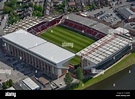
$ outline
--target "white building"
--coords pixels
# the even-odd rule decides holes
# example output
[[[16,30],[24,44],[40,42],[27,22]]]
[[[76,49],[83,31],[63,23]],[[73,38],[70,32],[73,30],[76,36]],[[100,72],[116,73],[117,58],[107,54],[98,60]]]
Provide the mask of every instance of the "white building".
[[[120,32],[124,34],[129,34],[129,30],[128,30],[124,28],[119,27],[114,30],[117,30],[119,32]]]
[[[22,80],[22,83],[30,90],[39,90],[40,88],[41,87],[37,85],[34,81],[29,78],[25,78],[27,79]]]
[[[4,51],[7,53],[17,57],[19,59],[37,68],[38,69],[42,70],[44,73],[53,78],[57,78],[61,76],[67,72],[68,66],[68,61],[76,55],[58,46],[53,44],[53,43],[48,42],[45,40],[32,34],[21,29],[17,31],[6,35],[2,36]]]

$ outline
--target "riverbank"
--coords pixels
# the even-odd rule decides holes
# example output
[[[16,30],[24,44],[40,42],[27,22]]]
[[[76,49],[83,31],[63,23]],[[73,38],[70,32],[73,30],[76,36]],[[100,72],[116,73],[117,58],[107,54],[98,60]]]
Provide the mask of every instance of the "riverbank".
[[[103,80],[107,78],[120,71],[134,64],[135,64],[135,60],[134,62],[135,58],[135,53],[132,53],[128,55],[123,59],[119,62],[113,65],[112,68],[111,68],[106,71],[105,72],[103,75],[99,75],[99,76],[88,80],[84,82],[84,86],[73,87],[69,89],[71,90],[82,90],[88,87],[89,87],[94,84],[98,83],[98,82]]]

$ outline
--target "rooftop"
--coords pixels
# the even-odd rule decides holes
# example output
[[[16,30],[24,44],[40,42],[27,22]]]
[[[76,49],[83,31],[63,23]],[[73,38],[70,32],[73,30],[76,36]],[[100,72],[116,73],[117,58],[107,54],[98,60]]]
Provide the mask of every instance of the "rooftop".
[[[58,47],[58,46],[53,44],[49,42],[48,42],[46,43],[45,43],[31,49],[30,50],[34,52],[35,53],[36,53],[41,56],[46,58],[47,59],[52,61],[53,62],[58,63],[63,60],[63,61],[69,58],[74,56],[74,54],[60,47]]]
[[[12,25],[11,25],[5,29],[4,28],[4,33],[7,33],[5,34],[10,33],[11,33],[21,28],[22,29],[26,30],[42,22],[43,22],[43,21],[36,17],[28,17],[24,19],[19,21],[20,22],[15,23]]]
[[[116,53],[118,52],[127,45],[129,44],[130,40],[127,39],[117,35],[118,34],[108,34],[108,35],[99,40],[91,45],[87,47],[81,51],[77,53],[79,55],[84,54],[88,54],[83,57],[86,58],[86,59],[91,61],[96,64],[98,64],[106,60],[107,58],[108,60],[108,57],[112,56]]]
[[[96,24],[91,27],[94,28],[94,29],[104,33],[107,34],[109,33],[109,29],[112,29],[110,27],[105,25],[106,24],[100,23]]]
[[[42,77],[41,76],[38,80],[45,85],[46,84],[50,82],[46,79]]]
[[[68,3],[69,6],[74,6],[75,4],[75,2],[73,1],[71,1],[69,2]]]
[[[131,8],[119,8],[118,10],[124,17],[128,19],[133,15],[135,15],[135,13],[131,10],[129,9]]]
[[[34,90],[40,87],[33,81],[29,78],[27,78],[23,80],[23,84],[24,82],[27,86],[28,87],[32,90]]]
[[[48,42],[45,40],[30,33],[24,30],[21,29],[17,31],[3,36],[3,38],[12,42],[15,44],[16,44],[32,52],[33,52],[41,57],[46,59],[54,63],[56,63],[56,64],[68,59],[69,59],[75,56],[76,55],[71,52],[69,52],[69,51],[62,48],[52,43]]]
[[[71,13],[71,14],[66,15],[65,18],[66,19],[77,22],[78,23],[82,24],[91,28],[95,28],[94,29],[102,32],[106,34],[108,34],[108,30],[112,28],[108,26],[94,20],[84,17]]]
[[[119,27],[114,30],[116,30],[120,32],[123,32],[124,34],[129,33],[129,30]]]
[[[46,41],[45,40],[33,35],[34,34],[28,33],[28,32],[21,29],[17,31],[3,36],[3,38],[7,39],[14,43],[18,45],[20,45],[24,48],[29,49],[35,46],[37,46],[43,43],[44,43],[48,42]]]
[[[86,25],[87,26],[92,26],[93,24],[97,24],[98,22],[84,17],[74,14],[71,13],[71,14],[66,15],[65,18],[79,23],[82,24]]]

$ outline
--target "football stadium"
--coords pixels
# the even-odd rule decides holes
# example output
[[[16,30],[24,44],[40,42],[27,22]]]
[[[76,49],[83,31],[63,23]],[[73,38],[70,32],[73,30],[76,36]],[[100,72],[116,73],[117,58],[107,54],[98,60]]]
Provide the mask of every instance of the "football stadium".
[[[132,44],[130,39],[122,35],[124,34],[113,29],[108,26],[91,19],[79,15],[73,14],[69,14],[67,15],[61,16],[47,21],[43,20],[39,21],[38,23],[34,23],[34,21],[31,21],[31,23],[27,22],[27,26],[23,25],[22,29],[19,29],[20,27],[17,27],[9,33],[6,33],[6,35],[2,36],[3,44],[3,49],[6,53],[10,54],[42,71],[49,76],[53,78],[57,78],[60,77],[66,73],[69,68],[79,64],[85,71],[89,71],[93,67],[98,69],[103,68],[105,68],[113,64],[125,55],[129,53],[132,48]],[[11,27],[7,27],[10,29],[6,29],[6,32],[10,30]],[[22,23],[20,22],[19,24],[24,24],[23,20]],[[18,24],[18,23],[14,25],[14,26],[18,26]]]

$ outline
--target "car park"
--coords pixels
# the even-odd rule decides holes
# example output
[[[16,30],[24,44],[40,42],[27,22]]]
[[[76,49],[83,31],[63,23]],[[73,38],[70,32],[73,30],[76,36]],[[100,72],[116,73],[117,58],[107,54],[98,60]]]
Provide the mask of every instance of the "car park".
[[[101,11],[95,14],[94,13],[94,17],[98,17],[105,13],[105,11]]]
[[[14,66],[18,64],[18,61],[16,60],[12,62],[11,61],[11,66]]]

